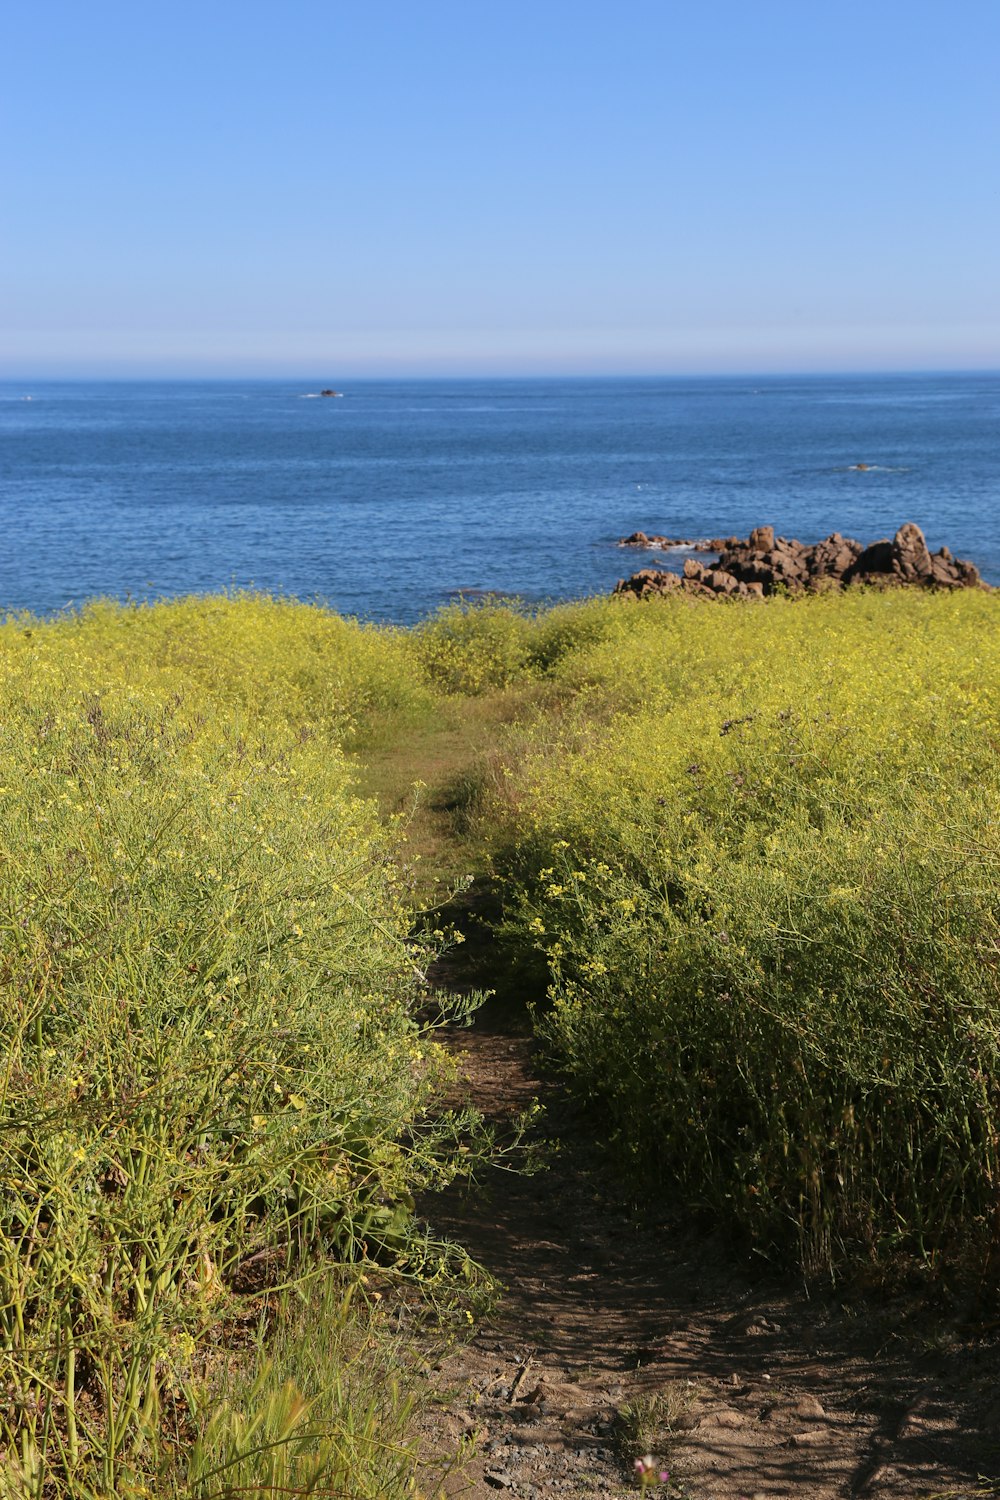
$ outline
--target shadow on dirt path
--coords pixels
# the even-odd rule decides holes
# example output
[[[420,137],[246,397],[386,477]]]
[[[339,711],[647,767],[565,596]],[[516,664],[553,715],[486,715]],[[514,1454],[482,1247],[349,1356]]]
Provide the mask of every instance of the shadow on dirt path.
[[[435,1442],[474,1437],[475,1455],[450,1490],[476,1500],[499,1493],[531,1500],[550,1494],[623,1496],[637,1493],[633,1459],[649,1454],[671,1477],[658,1493],[709,1500],[858,1497],[969,1497],[1000,1492],[989,1480],[1000,1470],[1000,1391],[994,1385],[1000,1364],[995,1344],[966,1341],[946,1325],[914,1331],[907,1304],[848,1304],[761,1271],[720,1239],[694,1230],[667,1200],[629,1205],[594,1137],[595,1127],[554,1080],[539,1069],[526,1005],[511,996],[487,1002],[471,1029],[453,1035],[466,1097],[501,1127],[538,1097],[545,1107],[538,1133],[556,1142],[544,1172],[529,1177],[496,1170],[479,1189],[450,1193],[428,1206],[436,1228],[465,1245],[506,1287],[494,1316],[444,1359],[438,1374],[443,1399],[429,1423]],[[493,894],[480,882],[449,913],[467,933],[436,978],[454,989],[482,987],[501,958],[492,942]]]

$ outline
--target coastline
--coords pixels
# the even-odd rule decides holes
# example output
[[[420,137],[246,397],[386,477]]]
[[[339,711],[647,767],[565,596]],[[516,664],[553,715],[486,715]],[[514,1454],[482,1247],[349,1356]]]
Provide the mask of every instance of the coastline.
[[[457,588],[518,595],[532,602],[588,598],[612,589],[621,571],[617,539],[639,526],[680,537],[747,535],[765,519],[780,533],[815,543],[835,530],[865,540],[892,535],[903,518],[919,524],[933,553],[942,543],[975,562],[988,582],[1000,583],[1000,516],[995,505],[997,376],[680,380],[397,381],[338,384],[344,399],[300,399],[322,381],[78,383],[34,387],[32,402],[0,401],[0,512],[6,543],[0,562],[0,601],[46,615],[74,600],[170,597],[245,587],[305,600],[322,599],[343,614],[405,625],[425,618]]]
[[[836,532],[812,546],[776,535],[772,525],[757,526],[745,541],[735,537],[700,540],[678,539],[635,532],[619,541],[619,546],[669,553],[673,551],[717,553],[716,562],[706,565],[688,555],[679,575],[662,567],[644,569],[617,583],[614,594],[623,598],[640,598],[681,590],[698,597],[760,599],[779,593],[793,595],[837,591],[854,587],[885,588],[907,587],[940,590],[971,588],[990,590],[973,562],[956,558],[945,544],[932,554],[921,529],[913,522],[905,522],[891,538],[881,538],[866,545]]]

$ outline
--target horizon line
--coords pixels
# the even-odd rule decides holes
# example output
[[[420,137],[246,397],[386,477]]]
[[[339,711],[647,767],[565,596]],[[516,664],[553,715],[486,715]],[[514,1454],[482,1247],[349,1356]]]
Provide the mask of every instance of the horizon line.
[[[994,366],[945,365],[941,366],[818,369],[793,367],[783,370],[652,371],[588,372],[573,371],[489,373],[485,372],[365,374],[339,376],[341,382],[357,384],[396,383],[510,382],[591,381],[726,380],[845,379],[959,376],[1000,376],[1000,363]],[[325,384],[328,377],[319,378],[308,372],[257,374],[142,373],[10,374],[0,372],[0,384],[63,384],[100,383],[104,384],[179,383],[224,384],[282,383]]]

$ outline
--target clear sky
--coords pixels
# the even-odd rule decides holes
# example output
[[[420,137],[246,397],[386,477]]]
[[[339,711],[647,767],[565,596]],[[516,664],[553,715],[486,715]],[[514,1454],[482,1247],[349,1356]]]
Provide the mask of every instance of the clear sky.
[[[361,375],[663,373],[1000,367],[1000,10],[999,0],[614,0],[169,0],[52,0],[8,6],[2,29],[3,192],[0,255],[0,375],[310,375],[333,381]]]

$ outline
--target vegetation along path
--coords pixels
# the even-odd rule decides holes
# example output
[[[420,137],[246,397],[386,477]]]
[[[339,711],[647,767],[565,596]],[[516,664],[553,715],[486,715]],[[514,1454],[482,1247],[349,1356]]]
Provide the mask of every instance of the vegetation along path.
[[[429,1450],[447,1451],[464,1440],[472,1456],[448,1481],[450,1497],[626,1496],[646,1483],[656,1493],[695,1500],[862,1497],[962,1500],[999,1493],[1000,1411],[995,1340],[950,1303],[930,1312],[903,1290],[891,1297],[862,1287],[828,1292],[767,1271],[733,1249],[731,1240],[694,1226],[665,1194],[637,1202],[625,1195],[586,1115],[539,1061],[525,994],[508,974],[493,930],[497,901],[477,849],[462,827],[463,787],[503,721],[525,710],[525,700],[498,695],[457,703],[436,722],[367,751],[361,781],[389,814],[407,817],[414,886],[425,903],[466,873],[476,878],[445,912],[466,938],[443,959],[436,979],[451,989],[489,988],[495,992],[469,1029],[452,1033],[463,1094],[503,1131],[537,1098],[544,1108],[536,1127],[546,1165],[535,1175],[497,1169],[484,1181],[426,1204],[433,1226],[463,1244],[504,1288],[492,1313],[439,1361],[424,1427]],[[649,1457],[654,1468],[641,1476],[635,1462]]]
[[[594,600],[533,611],[490,604],[446,609],[411,631],[362,626],[315,608],[259,596],[182,600],[134,609],[101,604],[48,622],[9,618],[0,630],[0,1025],[5,1078],[0,1123],[0,1500],[83,1500],[125,1492],[200,1500],[313,1493],[374,1500],[655,1492],[671,1499],[999,1495],[1000,1255],[1000,594],[896,590],[710,605],[684,594],[638,603]],[[436,1252],[439,1232],[465,1247],[503,1289],[490,1309],[467,1260]],[[424,970],[438,991],[493,991],[485,1006],[436,1007]],[[492,1122],[499,1150],[453,1102],[468,1099]]]

